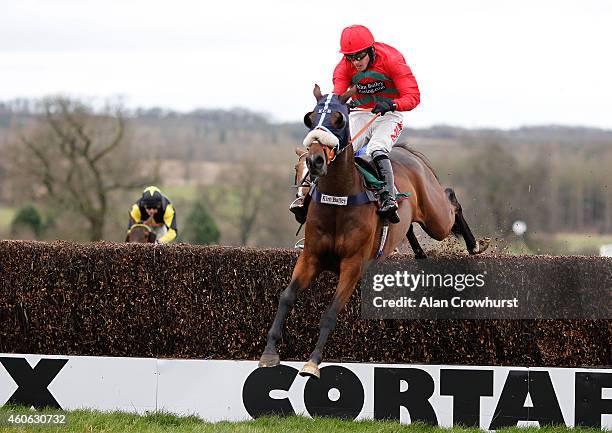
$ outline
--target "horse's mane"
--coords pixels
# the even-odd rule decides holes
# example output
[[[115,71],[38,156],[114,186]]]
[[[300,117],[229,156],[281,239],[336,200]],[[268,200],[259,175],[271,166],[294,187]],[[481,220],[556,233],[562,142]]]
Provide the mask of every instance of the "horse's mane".
[[[420,159],[431,171],[437,180],[439,181],[439,178],[431,163],[425,155],[421,152],[414,149],[406,142],[398,142],[392,147],[399,147],[407,151],[412,154],[416,157]]]

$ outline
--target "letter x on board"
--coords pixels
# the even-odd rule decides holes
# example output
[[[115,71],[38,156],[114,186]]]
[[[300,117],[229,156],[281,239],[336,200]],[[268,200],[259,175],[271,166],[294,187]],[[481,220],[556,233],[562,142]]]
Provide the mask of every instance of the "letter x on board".
[[[68,361],[67,359],[41,359],[33,369],[25,358],[15,358],[5,357],[0,359],[0,362],[18,386],[17,390],[12,395],[5,404],[19,405],[38,408],[50,407],[60,409],[62,409],[58,402],[48,389],[49,385],[55,378]]]

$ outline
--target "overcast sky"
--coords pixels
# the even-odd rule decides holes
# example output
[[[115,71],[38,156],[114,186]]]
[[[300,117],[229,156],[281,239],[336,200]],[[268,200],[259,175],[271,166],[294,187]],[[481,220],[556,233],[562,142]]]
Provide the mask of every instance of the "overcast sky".
[[[343,27],[357,23],[369,26],[376,39],[400,49],[411,67],[421,88],[421,104],[412,112],[404,114],[408,126],[422,127],[441,123],[467,127],[510,127],[539,124],[585,125],[612,128],[612,2],[605,0],[526,0],[354,1],[284,1],[120,0],[3,0],[0,10],[0,100],[62,93],[74,96],[103,98],[120,94],[129,108],[158,106],[183,111],[199,108],[230,108],[239,106],[267,113],[276,121],[299,121],[313,105],[312,86],[317,81],[325,93],[331,91],[332,70],[339,59],[339,36]]]

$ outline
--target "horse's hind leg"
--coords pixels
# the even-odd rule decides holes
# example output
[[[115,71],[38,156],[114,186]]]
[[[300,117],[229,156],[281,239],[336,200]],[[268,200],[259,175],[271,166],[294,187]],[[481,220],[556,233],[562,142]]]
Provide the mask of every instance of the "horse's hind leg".
[[[416,260],[417,259],[424,259],[427,257],[420,245],[414,233],[413,227],[412,223],[409,228],[408,232],[406,236],[408,240],[415,255]]]
[[[320,270],[318,259],[314,256],[303,253],[298,259],[292,275],[292,279],[289,286],[280,294],[277,312],[273,323],[267,335],[267,343],[259,362],[259,367],[272,367],[280,364],[280,358],[277,350],[276,345],[282,334],[282,330],[285,319],[292,307],[297,297],[298,291],[309,286],[312,280],[316,277]]]
[[[489,240],[486,238],[477,242],[470,229],[462,213],[462,207],[457,199],[454,191],[450,188],[446,188],[445,191],[449,200],[455,209],[455,221],[451,231],[456,235],[460,235],[464,238],[469,254],[479,254],[485,251],[489,244]]]

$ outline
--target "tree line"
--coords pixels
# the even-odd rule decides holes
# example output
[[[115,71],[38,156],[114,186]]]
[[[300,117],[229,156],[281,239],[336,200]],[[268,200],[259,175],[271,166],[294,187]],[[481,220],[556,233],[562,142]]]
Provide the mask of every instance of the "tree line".
[[[306,131],[301,123],[271,124],[264,115],[244,110],[199,110],[189,113],[179,113],[164,109],[128,110],[116,103],[99,104],[59,97],[36,101],[22,100],[0,105],[0,206],[22,207],[32,203],[47,216],[43,225],[58,227],[67,217],[72,223],[55,231],[70,239],[70,227],[78,232],[72,237],[85,240],[118,239],[127,221],[127,208],[141,187],[153,183],[164,185],[197,185],[198,192],[180,200],[179,216],[197,227],[199,218],[186,218],[196,208],[214,222],[219,232],[218,241],[228,243],[287,247],[293,243],[296,226],[287,210],[292,193],[289,187],[293,180],[294,146],[300,143]],[[429,157],[443,184],[455,187],[474,229],[481,234],[508,236],[513,220],[527,221],[530,232],[585,232],[612,233],[612,130],[548,126],[501,130],[473,130],[443,126],[430,128],[405,130],[402,137]],[[199,161],[220,164],[225,169],[208,184],[198,184],[194,163]],[[191,227],[185,231],[192,239],[196,230]]]

